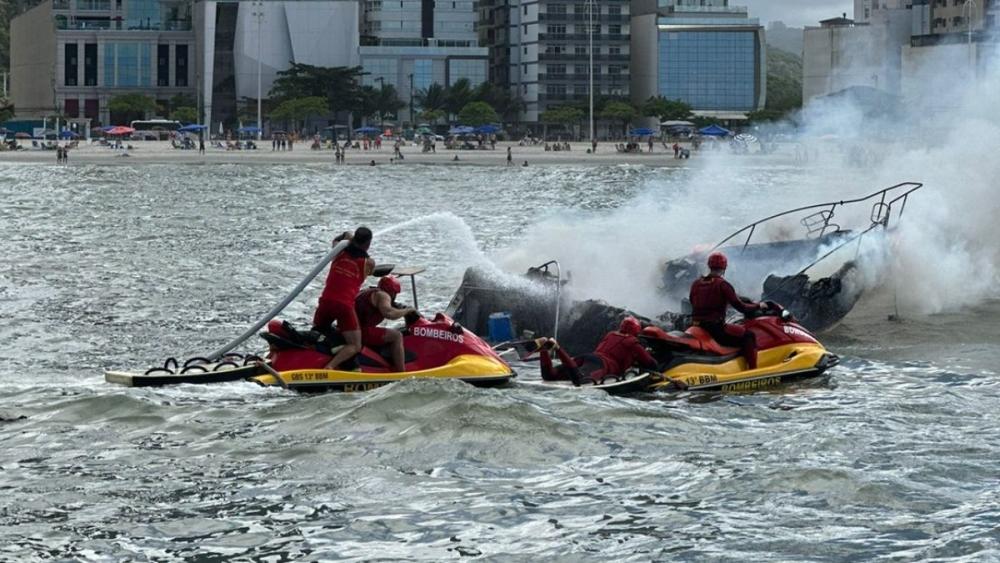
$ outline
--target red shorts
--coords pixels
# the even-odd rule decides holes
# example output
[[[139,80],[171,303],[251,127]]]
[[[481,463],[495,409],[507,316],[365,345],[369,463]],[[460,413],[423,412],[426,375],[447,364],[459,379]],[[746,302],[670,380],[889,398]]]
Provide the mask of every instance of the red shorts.
[[[375,326],[362,328],[362,341],[365,346],[378,348],[386,344],[387,329]]]
[[[314,315],[313,326],[320,330],[326,330],[330,328],[336,320],[336,329],[341,333],[359,330],[360,325],[353,301],[349,304],[340,302],[321,299],[318,307]]]

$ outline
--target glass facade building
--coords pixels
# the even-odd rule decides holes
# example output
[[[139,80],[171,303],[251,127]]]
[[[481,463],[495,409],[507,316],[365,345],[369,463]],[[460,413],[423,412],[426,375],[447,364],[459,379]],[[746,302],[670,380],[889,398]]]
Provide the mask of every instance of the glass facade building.
[[[712,31],[664,31],[659,34],[658,43],[657,93],[671,100],[681,100],[696,108],[703,110],[736,111],[751,112],[757,108],[757,33],[752,31]]]
[[[679,100],[691,106],[694,114],[721,120],[743,121],[750,112],[763,109],[766,103],[767,71],[765,31],[756,18],[750,18],[745,7],[731,6],[726,1],[697,3],[686,0],[661,0],[658,10],[634,16],[632,31],[632,102],[640,105],[652,96],[661,96],[669,100]],[[651,117],[643,123],[651,127],[657,124]]]

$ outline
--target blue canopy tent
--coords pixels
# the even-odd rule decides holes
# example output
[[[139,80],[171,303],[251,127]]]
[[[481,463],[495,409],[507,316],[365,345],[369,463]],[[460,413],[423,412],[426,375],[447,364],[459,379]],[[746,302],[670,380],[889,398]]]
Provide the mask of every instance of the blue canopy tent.
[[[491,124],[487,124],[479,127],[475,129],[475,132],[483,134],[493,134],[500,131],[500,127]]]
[[[651,136],[656,134],[656,132],[649,128],[637,128],[630,131],[629,134],[631,136]]]
[[[199,132],[208,128],[204,125],[194,124],[190,124],[182,127],[177,130],[183,132]]]
[[[470,134],[475,132],[474,128],[470,126],[456,126],[449,129],[449,134],[453,135],[457,135]]]
[[[378,133],[381,131],[379,128],[371,126],[363,126],[365,127],[356,128],[353,132],[360,134],[365,134]]]
[[[80,137],[80,135],[70,130],[64,130],[58,135],[62,139],[76,139]]]
[[[721,137],[730,135],[732,132],[724,128],[715,124],[714,124],[707,127],[703,128],[698,131],[701,135]]]

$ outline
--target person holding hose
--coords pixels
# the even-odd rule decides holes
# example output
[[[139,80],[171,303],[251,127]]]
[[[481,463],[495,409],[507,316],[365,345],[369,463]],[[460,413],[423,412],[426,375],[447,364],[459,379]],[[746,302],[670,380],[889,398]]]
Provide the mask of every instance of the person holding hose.
[[[346,342],[324,368],[333,370],[362,350],[362,333],[355,307],[355,301],[366,278],[374,272],[375,262],[367,253],[372,240],[372,231],[366,227],[362,226],[356,229],[353,235],[346,232],[334,239],[333,244],[346,240],[350,241],[346,248],[333,260],[313,320],[314,330],[329,334],[334,323]]]

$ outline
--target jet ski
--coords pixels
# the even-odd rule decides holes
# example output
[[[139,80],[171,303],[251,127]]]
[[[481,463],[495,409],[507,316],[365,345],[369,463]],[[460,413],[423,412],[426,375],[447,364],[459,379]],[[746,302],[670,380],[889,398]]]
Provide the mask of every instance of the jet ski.
[[[797,322],[790,312],[774,302],[768,301],[766,309],[748,314],[742,322],[746,328],[755,334],[757,346],[757,369],[749,370],[739,348],[726,347],[719,344],[702,328],[693,326],[684,331],[668,331],[656,326],[645,327],[640,334],[640,338],[660,365],[662,380],[651,385],[650,390],[686,390],[734,392],[752,392],[793,380],[818,376],[839,363],[838,356],[829,352],[812,334]]]
[[[268,325],[268,330],[261,335],[269,344],[268,363],[262,364],[268,373],[249,378],[263,386],[277,386],[303,392],[331,391],[352,392],[372,390],[387,384],[410,378],[431,379],[458,379],[482,388],[506,385],[516,375],[509,365],[484,341],[441,312],[429,320],[417,314],[408,315],[403,333],[406,372],[393,372],[388,350],[382,351],[366,347],[354,358],[337,370],[329,370],[324,367],[345,342],[338,332],[299,331],[287,322],[272,320]]]

